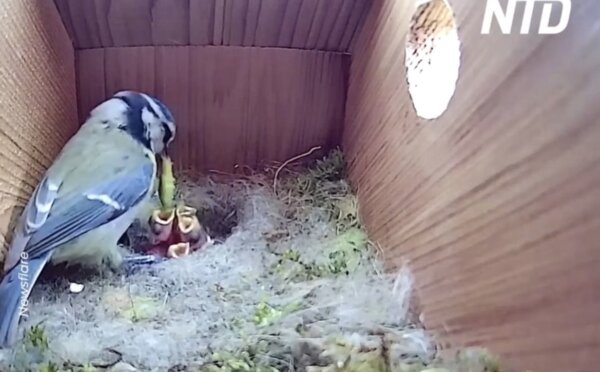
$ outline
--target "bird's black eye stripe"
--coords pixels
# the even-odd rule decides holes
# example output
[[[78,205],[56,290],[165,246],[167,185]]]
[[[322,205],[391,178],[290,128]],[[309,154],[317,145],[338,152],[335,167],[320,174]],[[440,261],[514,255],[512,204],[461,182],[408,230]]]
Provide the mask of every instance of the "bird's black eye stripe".
[[[125,103],[128,107],[127,117],[128,117],[127,123],[121,129],[129,133],[134,138],[140,142],[146,147],[150,149],[151,148],[150,139],[145,134],[146,129],[141,117],[141,108],[144,104],[143,98],[136,99],[136,97],[120,96],[115,98],[119,99]]]
[[[129,106],[127,107],[132,107],[131,101],[126,97],[124,96],[117,96],[119,97],[114,97],[122,101],[126,104]]]
[[[174,120],[173,116],[169,109],[166,107],[164,103],[157,99],[153,97],[151,97],[160,109],[165,117],[167,121],[173,122]]]
[[[173,135],[172,131],[168,124],[167,124],[163,122],[162,124],[164,131],[164,136],[163,141],[165,144],[168,143],[172,139]]]
[[[159,117],[157,113],[150,104],[149,104],[145,106],[150,112],[151,113],[153,114],[155,118],[159,119]]]

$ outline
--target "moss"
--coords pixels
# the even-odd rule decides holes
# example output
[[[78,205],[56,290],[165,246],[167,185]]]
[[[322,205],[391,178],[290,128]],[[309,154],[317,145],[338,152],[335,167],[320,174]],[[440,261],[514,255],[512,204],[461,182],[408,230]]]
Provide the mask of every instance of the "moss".
[[[333,240],[331,246],[331,250],[328,255],[330,260],[329,269],[333,274],[336,274],[352,272],[358,267],[359,263],[365,256],[368,245],[368,241],[367,234],[362,230],[358,228],[352,228],[337,236]]]
[[[90,363],[87,364],[83,365],[84,366],[76,367],[74,370],[73,368],[73,372],[97,372],[101,370]]]
[[[299,310],[302,306],[302,301],[298,300],[285,305],[281,307],[275,307],[270,305],[264,301],[258,304],[253,318],[254,323],[261,327],[265,327],[270,325],[274,323],[282,317],[295,311]]]
[[[326,156],[315,162],[306,169],[290,169],[282,176],[276,192],[278,197],[287,205],[287,217],[301,222],[306,216],[306,212],[310,211],[310,207],[321,209],[327,213],[330,220],[339,220],[342,229],[346,226],[353,226],[357,224],[357,213],[356,204],[349,185],[344,181],[345,173],[345,164],[342,152],[336,148]]]
[[[48,362],[38,367],[37,371],[42,372],[62,372],[56,364],[52,362]]]
[[[313,163],[309,168],[302,171],[293,169],[284,174],[276,193],[286,207],[285,214],[291,224],[308,220],[315,209],[323,211],[328,224],[335,226],[335,231],[328,244],[328,248],[323,254],[325,260],[306,257],[301,250],[286,249],[281,255],[281,259],[275,264],[274,271],[290,280],[299,281],[342,275],[347,275],[355,270],[361,260],[368,256],[368,236],[360,224],[358,216],[358,203],[349,186],[344,180],[345,174],[345,164],[343,154],[339,149],[335,149],[326,156]],[[291,236],[293,234],[283,226],[267,238],[274,240]]]
[[[103,304],[107,311],[111,312],[120,317],[136,322],[153,318],[157,316],[160,310],[160,303],[152,298],[145,296],[133,295],[125,289],[121,288],[108,287],[105,291],[102,297]]]
[[[30,327],[26,330],[22,341],[16,346],[12,362],[9,368],[10,371],[21,372],[63,372],[53,360],[49,347],[50,342],[46,334],[44,327],[38,324]]]
[[[280,255],[280,259],[274,264],[273,270],[281,276],[287,279],[295,281],[314,280],[312,279],[338,276],[351,274],[358,268],[360,263],[368,258],[368,239],[366,234],[361,228],[351,228],[331,238],[322,254],[325,259],[318,262],[310,257],[306,257],[301,251],[293,249],[287,249]]]
[[[254,321],[257,325],[262,326],[266,326],[271,324],[283,315],[282,311],[276,309],[270,306],[266,302],[261,302],[257,307],[254,317]]]
[[[49,343],[43,327],[39,325],[31,326],[27,331],[25,335],[25,344],[37,349],[44,351],[48,350]]]
[[[278,372],[277,368],[268,365],[258,360],[253,352],[249,351],[242,351],[238,353],[219,352],[211,354],[211,361],[200,368],[198,372]]]

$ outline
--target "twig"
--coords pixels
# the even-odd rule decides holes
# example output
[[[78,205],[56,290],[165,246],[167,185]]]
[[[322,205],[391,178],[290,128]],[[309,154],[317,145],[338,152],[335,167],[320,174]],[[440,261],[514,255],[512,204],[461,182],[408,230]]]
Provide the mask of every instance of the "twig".
[[[308,151],[302,154],[293,157],[287,160],[277,168],[276,172],[275,172],[273,184],[274,193],[277,194],[277,181],[279,173],[289,164],[304,157],[308,156],[313,153],[313,152],[318,150],[321,149],[321,146],[315,146]]]
[[[132,308],[133,319],[134,321],[137,320],[137,315],[135,310],[135,306],[132,295],[131,294],[131,290],[130,286],[127,287],[128,293],[128,295]]]
[[[234,177],[237,176],[233,173],[216,170],[211,170],[213,169],[207,171],[210,173],[221,175],[230,176]]]

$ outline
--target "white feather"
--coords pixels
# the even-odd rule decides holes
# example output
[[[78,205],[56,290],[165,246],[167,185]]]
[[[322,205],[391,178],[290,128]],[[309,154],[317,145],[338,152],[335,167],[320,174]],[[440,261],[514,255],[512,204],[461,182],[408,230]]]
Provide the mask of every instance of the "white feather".
[[[102,194],[103,195],[91,194],[87,194],[86,196],[88,200],[96,200],[101,202],[117,210],[119,210],[123,209],[123,206],[113,199],[108,195]]]

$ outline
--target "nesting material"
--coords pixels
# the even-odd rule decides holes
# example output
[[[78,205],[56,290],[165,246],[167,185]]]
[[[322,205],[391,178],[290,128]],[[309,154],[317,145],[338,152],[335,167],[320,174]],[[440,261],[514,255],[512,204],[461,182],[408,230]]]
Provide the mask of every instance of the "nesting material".
[[[421,371],[436,367],[471,372],[493,371],[495,367],[485,353],[461,354],[453,360],[440,360],[433,338],[408,314],[412,277],[405,267],[395,273],[383,273],[375,251],[359,222],[357,202],[344,178],[343,159],[338,150],[309,169],[278,171],[274,182],[275,168],[263,174],[224,180],[212,177],[196,178],[178,175],[178,195],[198,211],[199,220],[215,240],[213,245],[141,270],[129,276],[107,273],[78,279],[86,288],[78,293],[70,292],[68,279],[46,281],[35,287],[30,302],[29,317],[21,327],[25,332],[23,340],[13,351],[0,351],[0,370],[6,370],[83,371],[101,370],[178,371]],[[145,236],[142,222],[130,230],[129,241],[135,246],[142,244]]]

